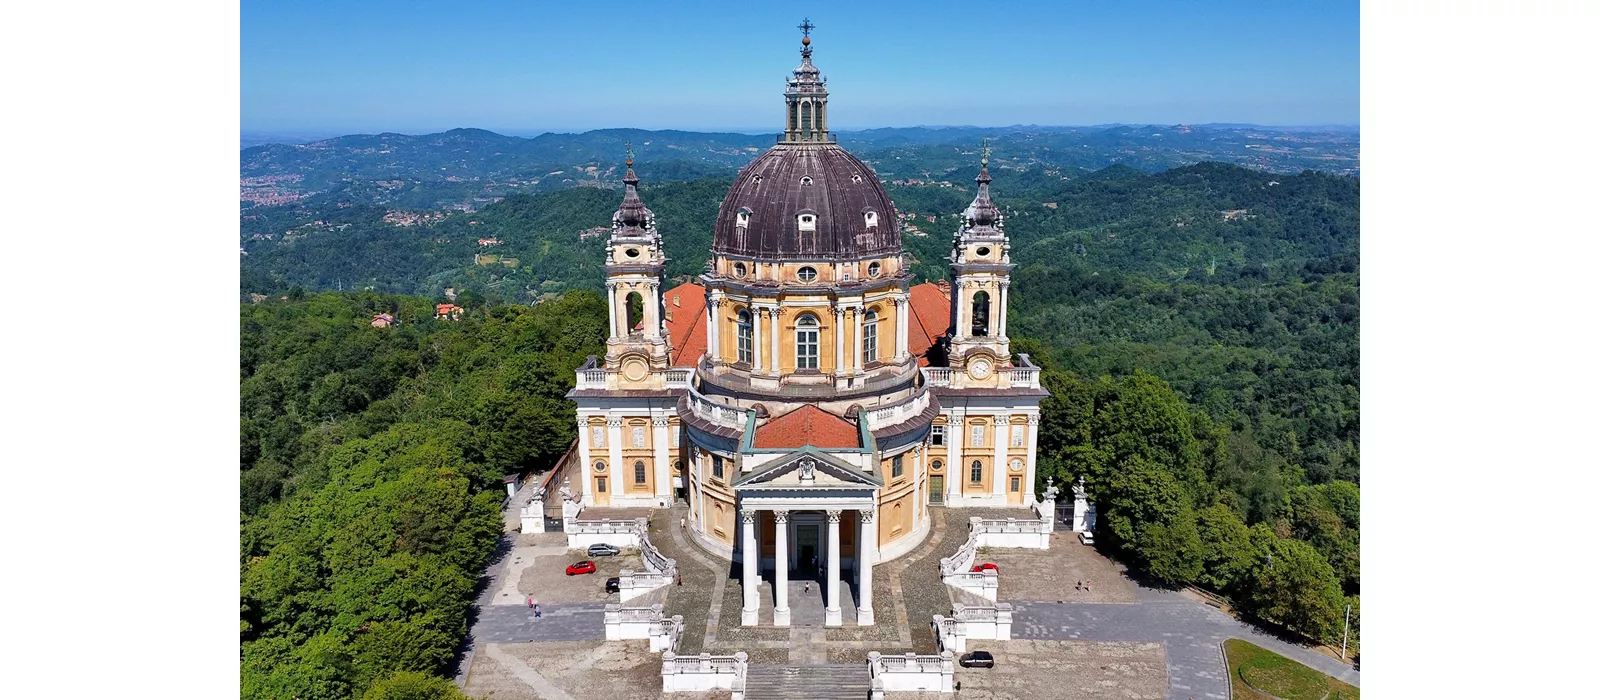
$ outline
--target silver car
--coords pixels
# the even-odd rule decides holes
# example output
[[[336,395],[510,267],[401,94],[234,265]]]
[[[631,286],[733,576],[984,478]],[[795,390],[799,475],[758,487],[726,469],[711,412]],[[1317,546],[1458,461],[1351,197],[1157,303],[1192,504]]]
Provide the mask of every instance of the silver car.
[[[598,543],[589,546],[586,553],[591,557],[614,556],[620,553],[620,548],[608,544]]]

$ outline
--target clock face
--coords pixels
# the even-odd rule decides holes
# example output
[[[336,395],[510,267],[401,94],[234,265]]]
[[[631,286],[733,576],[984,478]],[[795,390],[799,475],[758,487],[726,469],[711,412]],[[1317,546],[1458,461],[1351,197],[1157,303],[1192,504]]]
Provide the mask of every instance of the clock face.
[[[990,372],[990,366],[987,360],[980,359],[972,363],[970,367],[970,373],[974,378],[981,379],[986,378]]]

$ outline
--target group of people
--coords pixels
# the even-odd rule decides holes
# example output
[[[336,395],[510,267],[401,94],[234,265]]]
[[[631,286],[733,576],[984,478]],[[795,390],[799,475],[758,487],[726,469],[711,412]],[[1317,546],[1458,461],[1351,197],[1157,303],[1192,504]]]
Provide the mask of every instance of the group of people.
[[[1093,581],[1085,580],[1079,580],[1074,589],[1083,592],[1089,592]]]
[[[527,604],[529,608],[533,610],[534,616],[537,618],[542,617],[542,608],[540,604],[535,601],[530,595],[527,599]]]

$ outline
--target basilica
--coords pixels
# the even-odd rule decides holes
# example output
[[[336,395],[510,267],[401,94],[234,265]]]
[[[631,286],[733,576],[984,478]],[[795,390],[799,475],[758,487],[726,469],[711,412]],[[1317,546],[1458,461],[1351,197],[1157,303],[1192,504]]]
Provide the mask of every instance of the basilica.
[[[631,156],[604,255],[610,322],[606,353],[580,368],[573,392],[580,435],[567,479],[570,497],[583,507],[605,508],[689,506],[683,525],[703,549],[743,566],[743,625],[760,620],[757,581],[772,583],[771,624],[789,625],[789,577],[817,578],[823,589],[827,626],[843,625],[842,581],[855,583],[854,624],[873,625],[873,566],[913,552],[930,534],[930,507],[1009,507],[1023,511],[1036,503],[1035,462],[1040,400],[1047,395],[1028,356],[1011,354],[1006,330],[1011,261],[1002,215],[992,201],[985,154],[975,195],[951,244],[948,281],[914,284],[903,252],[899,216],[873,169],[838,145],[828,129],[828,83],[813,64],[809,34],[784,94],[785,124],[776,144],[741,170],[716,215],[710,259],[697,281],[664,288],[663,232],[639,194]]]

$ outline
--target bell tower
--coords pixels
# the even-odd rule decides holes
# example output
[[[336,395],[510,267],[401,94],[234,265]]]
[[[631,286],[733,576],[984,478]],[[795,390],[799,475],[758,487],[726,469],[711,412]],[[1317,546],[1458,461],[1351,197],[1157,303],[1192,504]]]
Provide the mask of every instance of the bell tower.
[[[669,356],[667,335],[664,330],[662,284],[666,259],[653,212],[644,205],[637,192],[638,179],[633,169],[633,153],[629,143],[624,180],[625,197],[612,219],[612,230],[607,241],[605,271],[610,323],[605,362],[608,369],[624,369],[623,374],[635,382],[644,378],[631,376],[646,368],[656,370],[666,369]],[[622,367],[625,356],[635,356],[634,367]]]
[[[806,19],[799,27],[803,32],[801,56],[803,60],[788,80],[785,94],[786,106],[785,130],[782,143],[826,143],[832,141],[827,129],[827,100],[826,79],[812,63],[809,32],[816,27]]]
[[[1009,257],[1009,240],[1003,230],[1003,216],[990,198],[989,187],[991,180],[987,167],[989,148],[985,140],[976,196],[963,213],[964,221],[956,233],[949,260],[952,278],[952,293],[949,362],[952,367],[966,367],[976,379],[981,374],[987,375],[992,369],[1010,364],[1009,340],[1006,333],[1008,294],[1012,264]],[[981,358],[980,367],[972,364]]]

